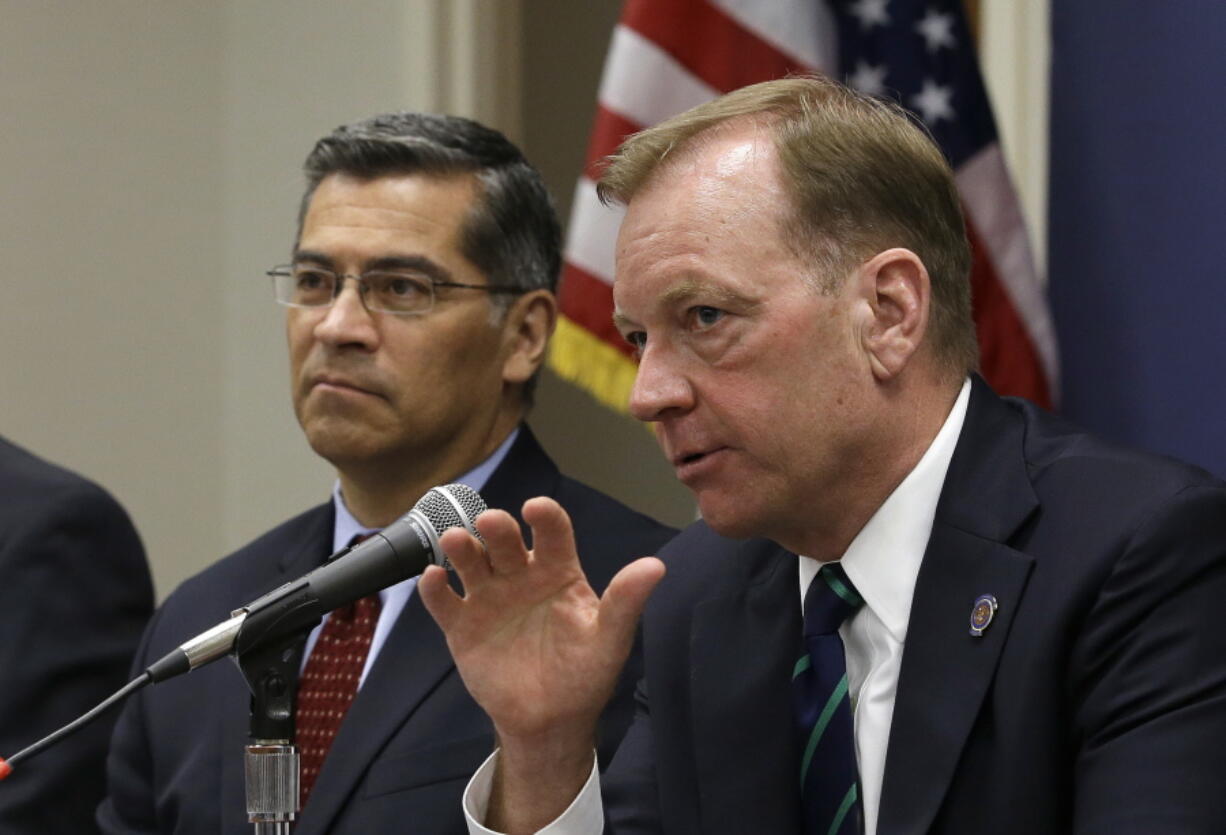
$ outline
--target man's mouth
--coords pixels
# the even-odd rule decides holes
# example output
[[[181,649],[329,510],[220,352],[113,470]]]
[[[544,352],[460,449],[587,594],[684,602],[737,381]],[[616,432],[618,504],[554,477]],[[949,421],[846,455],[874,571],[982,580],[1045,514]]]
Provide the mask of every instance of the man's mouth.
[[[317,375],[312,380],[310,388],[343,392],[352,392],[374,396],[378,396],[378,393],[373,386],[344,376],[328,374]]]
[[[674,466],[680,466],[698,461],[707,455],[709,453],[705,452],[695,452],[687,453],[677,456],[674,461]]]
[[[673,456],[672,463],[679,479],[683,481],[690,477],[695,477],[706,471],[713,461],[717,461],[720,453],[727,447],[715,446],[698,450],[690,450]]]

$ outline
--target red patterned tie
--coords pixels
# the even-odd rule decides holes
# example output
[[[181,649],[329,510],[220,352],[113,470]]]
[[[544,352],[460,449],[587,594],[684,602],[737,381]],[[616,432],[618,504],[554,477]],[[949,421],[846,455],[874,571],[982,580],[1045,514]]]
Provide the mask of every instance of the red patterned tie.
[[[333,611],[327,618],[300,678],[296,710],[296,741],[301,757],[300,794],[301,808],[305,808],[308,797],[346,712],[356,695],[361,674],[369,651],[380,610],[379,596],[375,594]],[[363,537],[355,537],[354,545]]]

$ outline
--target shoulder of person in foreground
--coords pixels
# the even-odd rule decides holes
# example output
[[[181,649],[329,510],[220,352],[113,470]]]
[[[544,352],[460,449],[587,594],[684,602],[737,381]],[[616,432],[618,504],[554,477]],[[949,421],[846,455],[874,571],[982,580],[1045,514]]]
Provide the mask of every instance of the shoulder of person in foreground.
[[[0,697],[0,753],[11,754],[85,713],[122,686],[142,628],[152,612],[153,590],[142,544],[127,514],[111,495],[94,483],[0,440],[0,603],[8,619],[0,639],[0,668],[6,672],[6,685]],[[88,832],[94,808],[103,795],[106,747],[114,717],[112,713],[23,764],[0,787],[0,830],[16,833]]]
[[[1061,825],[1076,831],[1147,832],[1210,832],[1226,814],[1226,799],[1208,776],[1226,771],[1226,635],[1215,626],[1226,587],[1226,483],[1195,466],[1108,443],[1023,401],[1005,401],[1021,422],[1021,452],[1032,503],[1002,543],[1025,563],[1023,592],[987,631],[984,646],[1001,641],[1000,659],[977,727],[992,731],[972,734],[959,769],[975,774],[955,785],[948,798],[949,808],[965,809],[982,802],[984,781],[1004,772],[1004,750],[1029,776],[1011,782],[1014,801],[1029,805],[1036,820],[1071,814]],[[934,611],[919,599],[926,593],[927,556],[916,594],[894,721],[905,722],[904,690],[919,658],[949,653],[951,637],[936,636],[930,618],[917,630],[916,610]],[[993,503],[992,490],[942,504],[937,525],[975,535],[974,505]]]

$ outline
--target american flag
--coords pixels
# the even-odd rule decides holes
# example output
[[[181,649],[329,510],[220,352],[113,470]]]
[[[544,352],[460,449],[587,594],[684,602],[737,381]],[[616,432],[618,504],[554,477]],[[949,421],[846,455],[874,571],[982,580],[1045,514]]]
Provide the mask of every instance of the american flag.
[[[999,391],[1051,406],[1058,386],[1055,334],[1040,281],[1036,273],[1017,197],[1006,168],[960,0],[628,0],[613,34],[598,95],[598,110],[570,219],[560,294],[561,318],[550,358],[551,367],[613,408],[624,411],[634,376],[633,355],[611,323],[614,242],[622,211],[601,206],[594,193],[601,159],[614,151],[624,136],[738,87],[795,73],[823,72],[869,94],[892,97],[921,118],[954,167],[974,254],[972,281],[983,376]]]

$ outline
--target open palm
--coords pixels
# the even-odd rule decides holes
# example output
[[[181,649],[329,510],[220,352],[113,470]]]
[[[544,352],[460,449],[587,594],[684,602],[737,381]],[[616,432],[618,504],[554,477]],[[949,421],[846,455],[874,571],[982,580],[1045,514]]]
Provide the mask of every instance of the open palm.
[[[446,533],[441,542],[465,588],[462,598],[447,585],[445,571],[435,568],[423,575],[418,588],[424,603],[443,630],[462,678],[474,698],[490,716],[502,739],[538,740],[551,738],[590,745],[600,712],[609,698],[632,644],[635,625],[649,594],[663,574],[663,565],[654,558],[643,558],[621,569],[601,599],[593,592],[580,567],[569,517],[556,502],[542,497],[526,503],[522,514],[533,530],[534,550],[527,549],[516,521],[503,511],[488,511],[476,521],[487,548],[458,528]]]

